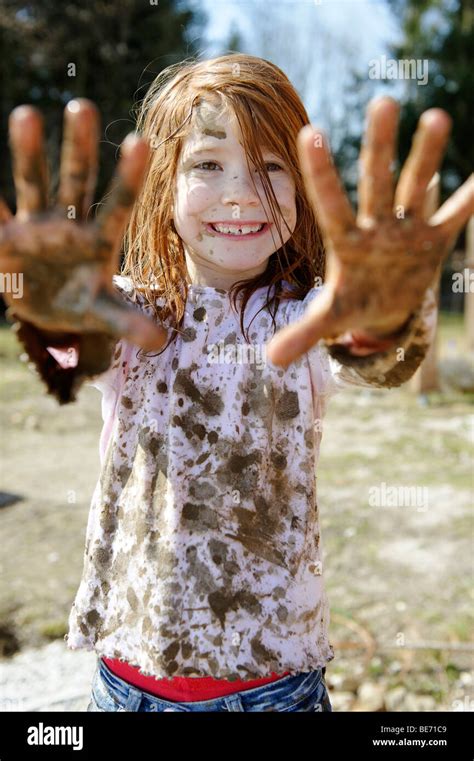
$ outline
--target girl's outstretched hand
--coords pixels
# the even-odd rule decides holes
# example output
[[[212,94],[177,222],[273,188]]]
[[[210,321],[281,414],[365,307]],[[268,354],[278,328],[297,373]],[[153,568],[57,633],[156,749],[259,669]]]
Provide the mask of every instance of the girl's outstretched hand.
[[[9,136],[18,209],[14,216],[0,197],[0,271],[3,281],[3,295],[8,306],[18,318],[31,323],[41,330],[62,334],[104,333],[117,338],[123,336],[148,350],[161,348],[166,339],[166,331],[129,305],[114,291],[112,277],[118,267],[120,246],[125,226],[143,178],[149,151],[146,141],[131,133],[124,140],[115,176],[97,218],[86,219],[96,185],[98,142],[100,118],[95,105],[86,98],[69,101],[64,112],[64,131],[56,203],[48,204],[48,172],[44,147],[42,115],[33,107],[28,105],[16,107],[9,116]],[[4,285],[15,282],[15,292]]]
[[[357,218],[342,186],[323,134],[308,124],[298,134],[298,154],[307,192],[324,235],[328,255],[325,286],[320,296],[312,302],[301,319],[279,331],[268,345],[268,357],[274,364],[286,366],[304,353],[320,339],[333,339],[349,331],[362,336],[381,338],[397,332],[421,303],[426,290],[432,283],[444,258],[448,255],[460,231],[474,211],[474,179],[473,175],[428,219],[424,213],[427,189],[442,160],[451,127],[450,115],[440,109],[430,109],[422,114],[407,159],[394,192],[393,172],[399,107],[392,98],[382,97],[371,102],[368,109],[368,123],[360,157],[359,206]]]

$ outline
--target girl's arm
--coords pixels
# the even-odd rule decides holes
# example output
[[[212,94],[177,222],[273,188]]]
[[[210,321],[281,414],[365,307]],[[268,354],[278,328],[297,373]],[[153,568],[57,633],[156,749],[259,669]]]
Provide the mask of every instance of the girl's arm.
[[[50,331],[38,327],[33,324],[15,317],[11,307],[6,313],[9,320],[15,320],[13,328],[25,351],[26,359],[37,372],[39,377],[45,384],[49,393],[55,397],[60,404],[74,401],[78,390],[85,383],[100,381],[107,374],[108,383],[113,383],[115,374],[123,358],[118,356],[122,340],[105,333],[82,333]],[[135,305],[141,312],[146,311],[147,305],[140,293],[136,292],[129,278],[113,275],[112,282],[115,292],[124,304]]]
[[[388,388],[399,386],[410,379],[422,361],[435,335],[437,312],[436,298],[433,289],[428,288],[421,305],[406,322],[402,329],[383,339],[375,338],[361,331],[349,331],[333,340],[321,340],[309,349],[307,353],[314,390],[319,396],[331,394],[340,389],[349,386]],[[311,305],[324,297],[325,286],[312,288],[302,301],[294,303],[291,322],[297,322]]]
[[[421,305],[411,316],[402,328],[388,338],[381,339],[378,347],[375,341],[370,347],[370,337],[355,332],[345,334],[333,341],[322,341],[323,350],[327,352],[331,365],[331,374],[337,386],[358,385],[388,388],[400,386],[411,378],[423,360],[434,338],[437,318],[437,306],[434,291],[430,288],[426,292]]]
[[[17,318],[9,309],[6,316],[13,322],[13,329],[24,350],[26,360],[36,372],[45,385],[48,393],[55,397],[59,404],[65,404],[74,401],[78,391],[84,382],[101,375],[109,368],[112,361],[113,352],[117,339],[104,333],[73,334],[48,331],[39,328],[32,323]]]

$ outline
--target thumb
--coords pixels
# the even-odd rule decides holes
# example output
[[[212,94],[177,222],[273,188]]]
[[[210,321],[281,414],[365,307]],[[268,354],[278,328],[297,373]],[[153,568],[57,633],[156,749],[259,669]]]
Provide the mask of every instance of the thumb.
[[[128,341],[141,347],[146,351],[153,351],[161,349],[167,341],[168,334],[165,328],[157,324],[134,308],[126,304],[117,296],[106,291],[101,291],[96,298],[91,309],[92,315],[99,320],[107,331],[117,337],[125,337]]]
[[[337,334],[334,317],[331,315],[329,306],[321,296],[320,300],[313,302],[302,318],[279,330],[267,345],[267,356],[273,364],[286,367],[305,353],[321,339]]]

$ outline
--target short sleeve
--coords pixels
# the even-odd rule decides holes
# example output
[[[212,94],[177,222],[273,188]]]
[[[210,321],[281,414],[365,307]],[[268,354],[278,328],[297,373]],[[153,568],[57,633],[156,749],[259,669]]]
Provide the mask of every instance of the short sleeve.
[[[94,386],[104,394],[119,396],[119,395],[127,374],[130,360],[133,355],[132,352],[136,351],[140,348],[132,344],[124,338],[120,338],[116,342],[111,364],[103,373],[94,376],[86,381],[86,385]],[[135,290],[129,278],[122,276],[116,275],[112,278],[115,289],[124,300],[142,311],[147,311],[149,305],[146,304],[144,297]]]
[[[336,378],[338,370],[338,363],[328,353],[324,344],[320,341],[309,349],[306,355],[310,378],[313,403],[313,416],[315,421],[321,421],[325,415],[329,399],[338,389]],[[299,320],[313,301],[320,296],[323,291],[324,286],[316,286],[311,288],[302,300],[288,300],[287,305],[287,312],[285,316],[285,323],[290,324]]]

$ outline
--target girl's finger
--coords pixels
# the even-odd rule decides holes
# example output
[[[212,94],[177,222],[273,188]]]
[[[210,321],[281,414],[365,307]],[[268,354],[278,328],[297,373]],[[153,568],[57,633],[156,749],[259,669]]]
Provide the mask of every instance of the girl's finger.
[[[43,117],[37,109],[28,105],[23,105],[15,108],[11,113],[9,119],[9,142],[12,154],[13,176],[16,191],[17,205],[16,215],[20,221],[27,219],[32,214],[46,211],[48,198],[48,174],[43,135]]]
[[[393,170],[396,151],[396,145],[399,111],[399,106],[392,98],[384,97],[372,101],[367,111],[368,121],[360,156],[358,194],[359,208],[357,222],[363,226],[365,222],[375,221],[392,215],[394,192]]]
[[[395,194],[395,206],[403,207],[405,214],[412,213],[422,215],[423,206],[427,187],[432,177],[440,166],[451,128],[451,119],[445,111],[434,107],[421,115],[408,157],[402,169]]]
[[[334,336],[340,333],[340,329],[335,324],[335,319],[331,311],[329,293],[322,293],[316,302],[311,305],[311,313],[305,315],[299,320],[279,330],[267,345],[267,357],[274,364],[286,367],[305,353],[322,338]]]
[[[297,146],[300,165],[307,193],[313,207],[317,219],[326,235],[330,238],[337,238],[356,225],[355,215],[349,200],[343,187],[332,159],[326,138],[321,131],[314,128],[310,125],[306,125],[299,133],[297,139]]]
[[[11,257],[12,249],[12,243],[8,228],[5,224],[13,218],[13,215],[3,199],[0,196],[0,273],[12,272],[12,266],[20,267],[18,259],[13,266]]]
[[[91,310],[92,316],[99,320],[105,330],[115,336],[119,337],[123,336],[132,343],[142,347],[145,351],[159,350],[165,345],[168,335],[166,330],[132,307],[124,304],[120,298],[106,291],[102,291],[98,295]]]
[[[79,98],[69,102],[64,111],[64,131],[61,154],[59,186],[57,200],[57,205],[68,214],[69,218],[80,220],[84,219],[92,202],[96,182],[98,167],[98,143],[100,124],[100,117],[97,109],[93,102],[85,98]]]
[[[429,224],[438,228],[441,235],[449,239],[455,238],[460,231],[474,213],[474,174],[471,175],[444,203],[433,215],[429,220]]]
[[[97,218],[97,225],[101,242],[109,253],[111,259],[115,259],[119,251],[124,229],[141,186],[147,165],[150,150],[146,140],[130,133],[123,142],[121,148],[121,157],[115,174],[104,202],[101,206]]]

